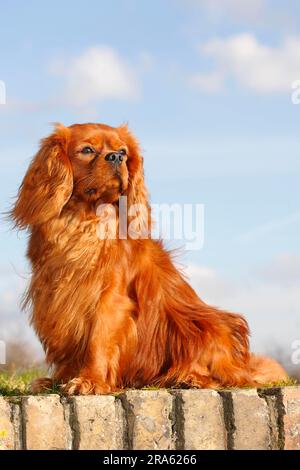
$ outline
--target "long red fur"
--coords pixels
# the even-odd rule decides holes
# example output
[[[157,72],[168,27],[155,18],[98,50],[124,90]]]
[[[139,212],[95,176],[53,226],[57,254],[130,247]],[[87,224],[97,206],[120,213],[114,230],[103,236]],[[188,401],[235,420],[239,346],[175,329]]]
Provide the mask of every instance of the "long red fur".
[[[286,379],[286,373],[278,363],[271,359],[250,355],[248,340],[249,331],[247,323],[242,316],[224,311],[208,305],[201,300],[173,264],[171,256],[164,248],[162,242],[151,239],[99,239],[97,228],[99,221],[96,211],[98,201],[112,203],[117,210],[116,201],[121,193],[128,197],[128,205],[144,204],[150,227],[151,217],[147,191],[144,182],[142,157],[138,143],[126,126],[115,128],[99,124],[83,124],[66,127],[58,125],[52,135],[44,139],[23,180],[12,215],[17,227],[28,229],[30,236],[28,254],[32,267],[32,276],[24,304],[31,306],[31,321],[44,347],[48,364],[53,366],[53,378],[37,380],[32,387],[36,392],[49,387],[53,381],[59,383],[67,394],[107,393],[127,387],[140,387],[153,384],[163,387],[188,386],[215,388],[233,386],[254,386]],[[103,156],[124,146],[127,154],[117,179],[112,165]],[[90,144],[97,152],[97,158],[81,154],[81,148]],[[142,227],[146,220],[139,220],[134,222]]]

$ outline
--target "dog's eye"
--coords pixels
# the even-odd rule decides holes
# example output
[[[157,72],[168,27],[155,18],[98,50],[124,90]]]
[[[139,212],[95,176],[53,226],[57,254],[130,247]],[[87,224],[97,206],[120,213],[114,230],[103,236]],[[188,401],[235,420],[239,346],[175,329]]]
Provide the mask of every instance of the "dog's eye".
[[[81,152],[81,153],[86,154],[88,154],[95,153],[94,149],[88,146],[87,146],[83,148]]]

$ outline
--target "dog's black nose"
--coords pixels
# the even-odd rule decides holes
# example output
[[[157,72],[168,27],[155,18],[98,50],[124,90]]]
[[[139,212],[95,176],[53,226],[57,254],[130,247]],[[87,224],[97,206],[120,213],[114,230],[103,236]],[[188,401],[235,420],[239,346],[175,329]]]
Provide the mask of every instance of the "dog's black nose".
[[[120,152],[113,152],[111,153],[110,153],[105,156],[105,160],[108,161],[109,161],[117,165],[121,164],[124,158],[124,154]]]

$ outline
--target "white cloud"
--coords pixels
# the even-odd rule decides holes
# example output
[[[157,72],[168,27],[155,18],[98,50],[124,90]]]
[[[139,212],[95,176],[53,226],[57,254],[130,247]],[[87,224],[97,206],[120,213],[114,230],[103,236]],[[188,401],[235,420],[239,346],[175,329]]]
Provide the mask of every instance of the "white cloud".
[[[300,286],[300,254],[288,253],[283,253],[275,258],[270,264],[259,271],[260,277],[264,280],[275,285],[291,286]],[[299,310],[299,319],[300,317],[300,308]]]
[[[227,279],[212,269],[195,266],[188,267],[187,272],[192,285],[201,298],[208,303],[227,310],[243,314],[248,321],[252,335],[252,349],[258,352],[280,349],[284,350],[288,359],[292,353],[292,345],[294,340],[299,338],[300,324],[300,287],[299,256],[285,254],[275,259],[267,266],[260,269],[260,274],[252,273],[247,278],[243,277],[239,281]],[[278,271],[274,276],[274,269]]]
[[[64,96],[66,101],[71,104],[77,106],[84,106],[89,105],[95,102],[107,99],[135,99],[139,94],[139,84],[132,67],[127,64],[113,48],[106,46],[99,46],[87,49],[80,55],[71,59],[57,62],[51,65],[51,72],[64,78],[65,82]]]
[[[32,351],[33,356],[39,359],[43,357],[42,349],[34,333],[33,329],[29,326],[28,315],[21,311],[20,304],[27,282],[28,274],[20,275],[20,273],[24,270],[20,269],[15,270],[10,266],[0,266],[0,341],[5,341],[8,345],[12,343],[17,344],[22,344],[27,345]]]
[[[200,6],[205,8],[212,17],[219,19],[224,16],[228,16],[234,19],[240,20],[255,21],[260,19],[264,13],[266,8],[266,0],[197,0],[187,0],[187,4],[188,3]]]
[[[253,34],[248,33],[244,33],[223,39],[217,38],[211,40],[200,47],[201,54],[211,59],[214,64],[213,71],[200,73],[190,77],[189,82],[200,90],[205,91],[209,91],[209,83],[211,83],[211,91],[215,92],[225,87],[227,80],[232,80],[240,86],[258,93],[274,93],[281,92],[290,93],[291,89],[291,85],[294,80],[300,77],[300,57],[299,53],[300,45],[300,37],[298,36],[285,38],[281,45],[277,47],[271,47],[259,42]]]
[[[247,26],[259,26],[265,29],[272,29],[276,31],[284,31],[288,32],[293,30],[297,31],[297,24],[296,20],[297,14],[294,0],[288,0],[285,2],[273,2],[270,0],[180,0],[186,7],[194,7],[199,9],[202,18],[214,26],[219,26],[223,27],[224,23],[228,25],[233,24]]]

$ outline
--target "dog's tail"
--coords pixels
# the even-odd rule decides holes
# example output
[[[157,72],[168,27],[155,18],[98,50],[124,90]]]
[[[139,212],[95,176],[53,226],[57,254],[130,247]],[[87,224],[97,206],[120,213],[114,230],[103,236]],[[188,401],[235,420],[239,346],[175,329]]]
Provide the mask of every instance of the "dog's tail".
[[[251,354],[250,360],[250,364],[251,375],[253,379],[256,383],[260,385],[277,384],[283,382],[287,382],[289,377],[284,369],[278,362],[271,358],[263,356],[258,356],[254,354]]]

